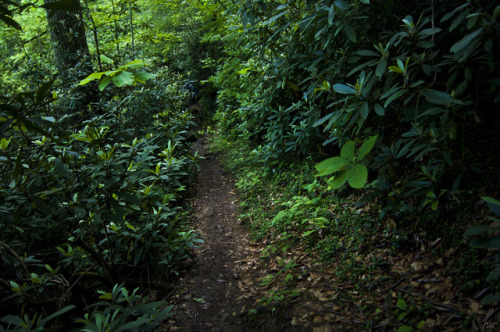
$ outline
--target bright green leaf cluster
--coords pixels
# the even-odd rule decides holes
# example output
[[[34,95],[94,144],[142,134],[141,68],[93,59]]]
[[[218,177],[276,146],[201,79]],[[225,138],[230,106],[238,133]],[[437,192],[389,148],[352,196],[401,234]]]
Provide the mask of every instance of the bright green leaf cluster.
[[[351,141],[346,142],[342,148],[340,157],[335,157],[327,159],[315,166],[319,176],[326,176],[334,173],[338,173],[331,179],[330,184],[333,189],[337,189],[344,185],[346,180],[352,188],[360,188],[364,187],[368,176],[368,171],[366,166],[360,163],[371,150],[372,150],[377,139],[377,136],[372,136],[365,140],[359,149],[356,149],[355,142]]]
[[[114,70],[93,73],[81,81],[78,85],[84,85],[94,80],[100,80],[99,89],[102,91],[111,81],[118,87],[129,85],[133,85],[137,82],[144,83],[148,80],[156,77],[156,75],[142,71],[134,72],[129,71],[129,69],[138,69],[143,67],[144,65],[143,61],[139,60],[135,60],[117,68]],[[114,63],[111,59],[101,54],[101,59],[108,64]]]

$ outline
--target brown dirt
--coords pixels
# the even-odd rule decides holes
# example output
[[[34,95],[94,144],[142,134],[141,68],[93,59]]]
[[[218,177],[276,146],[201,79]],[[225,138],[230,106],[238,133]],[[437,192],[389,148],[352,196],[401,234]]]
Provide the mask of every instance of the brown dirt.
[[[230,181],[214,156],[209,153],[204,139],[199,139],[195,144],[195,148],[205,159],[201,160],[196,196],[193,200],[193,226],[204,241],[194,252],[195,258],[190,270],[181,278],[177,287],[168,299],[174,305],[176,314],[163,329],[167,331],[325,331],[394,330],[403,324],[397,318],[398,310],[395,305],[399,296],[422,298],[430,308],[425,321],[426,330],[461,330],[463,315],[475,316],[493,323],[498,322],[497,311],[490,315],[489,308],[481,308],[476,300],[462,297],[445,269],[457,248],[450,249],[435,263],[422,248],[418,254],[408,252],[393,257],[383,244],[352,257],[361,264],[369,265],[374,256],[384,257],[387,264],[378,268],[378,275],[386,277],[372,280],[343,280],[336,278],[336,271],[342,268],[343,260],[332,262],[328,267],[318,263],[299,246],[289,247],[284,251],[279,250],[271,255],[263,255],[266,249],[274,241],[271,237],[259,243],[253,243],[248,229],[237,220],[238,208],[238,197]],[[283,294],[292,289],[299,294],[263,305],[261,300],[276,293]],[[473,330],[482,330],[478,320],[473,322]],[[267,284],[262,283],[266,276],[274,276]],[[291,281],[283,280],[288,273],[293,276]],[[284,272],[283,266],[293,263],[292,267]],[[441,242],[435,242],[430,247],[439,246]],[[382,313],[373,312],[378,307]]]
[[[189,271],[182,277],[173,293],[167,300],[174,305],[175,316],[167,323],[163,330],[170,331],[226,331],[230,332],[245,331],[315,331],[320,332],[354,330],[361,330],[363,323],[356,311],[352,311],[350,316],[340,312],[353,309],[348,307],[342,308],[330,300],[331,295],[337,291],[331,280],[334,274],[331,270],[325,271],[298,247],[268,255],[262,255],[272,240],[265,240],[260,243],[253,243],[249,231],[238,219],[238,196],[230,180],[220,166],[217,157],[209,153],[206,142],[203,138],[194,143],[194,148],[205,158],[200,161],[200,172],[196,189],[196,197],[192,200],[193,212],[193,227],[204,241],[194,252],[194,260]],[[272,297],[274,293],[285,292],[295,290],[299,295],[263,304],[262,299]],[[280,274],[283,265],[291,262],[295,263],[292,272],[294,276],[291,284],[284,283],[283,279],[286,273]],[[265,277],[272,275],[277,277],[269,283],[263,284]]]
[[[249,231],[237,220],[238,198],[231,183],[225,175],[216,158],[207,151],[206,142],[202,137],[195,144],[195,148],[205,159],[200,160],[200,172],[196,196],[192,202],[194,216],[193,226],[204,241],[195,251],[195,261],[191,269],[185,277],[181,278],[177,290],[170,300],[175,306],[176,315],[168,324],[167,331],[240,331],[257,330],[274,331],[279,330],[277,319],[271,316],[247,321],[247,314],[259,296],[256,285],[260,279],[256,262],[258,258],[258,244],[251,243]]]

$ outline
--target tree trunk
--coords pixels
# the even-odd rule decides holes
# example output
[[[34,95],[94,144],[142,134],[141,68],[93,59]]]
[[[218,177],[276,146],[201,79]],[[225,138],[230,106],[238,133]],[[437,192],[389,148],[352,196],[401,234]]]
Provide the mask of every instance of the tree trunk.
[[[55,55],[55,61],[59,70],[63,72],[71,68],[79,67],[82,71],[82,75],[88,75],[92,70],[92,66],[90,60],[90,54],[87,42],[84,25],[82,18],[81,8],[79,0],[70,0],[71,4],[75,5],[70,7],[71,11],[56,9],[47,9],[48,24],[50,30],[51,38]],[[46,4],[58,2],[60,0],[45,0]]]

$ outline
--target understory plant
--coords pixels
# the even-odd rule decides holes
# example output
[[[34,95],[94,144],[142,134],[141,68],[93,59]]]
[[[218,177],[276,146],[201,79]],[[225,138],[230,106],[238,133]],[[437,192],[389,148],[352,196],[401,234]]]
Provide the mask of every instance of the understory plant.
[[[177,267],[189,254],[189,249],[198,241],[193,232],[187,228],[183,200],[187,186],[196,170],[197,157],[190,151],[187,138],[193,125],[192,115],[183,109],[186,97],[180,77],[164,69],[144,87],[109,87],[104,91],[100,104],[90,104],[90,110],[68,114],[63,108],[73,96],[60,91],[54,81],[48,82],[37,90],[1,97],[0,114],[1,138],[0,151],[0,246],[2,275],[0,280],[1,310],[6,316],[0,320],[6,329],[41,330],[74,326],[75,322],[84,324],[87,331],[111,329],[124,330],[141,326],[156,327],[161,320],[169,317],[171,308],[163,302],[144,302],[143,291],[147,289],[165,290],[177,272]],[[127,289],[128,285],[134,285],[132,295]],[[169,89],[177,94],[165,94]],[[72,320],[83,315],[84,319]]]

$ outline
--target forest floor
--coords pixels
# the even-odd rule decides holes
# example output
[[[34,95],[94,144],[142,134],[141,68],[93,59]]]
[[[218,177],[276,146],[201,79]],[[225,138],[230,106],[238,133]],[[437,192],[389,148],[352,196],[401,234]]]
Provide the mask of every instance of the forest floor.
[[[250,232],[238,219],[238,197],[231,182],[219,164],[217,157],[209,153],[205,139],[201,138],[195,144],[195,148],[203,158],[200,162],[200,171],[195,196],[192,202],[194,217],[193,227],[204,241],[195,251],[194,260],[190,269],[180,280],[179,284],[169,300],[174,305],[176,314],[164,329],[168,331],[307,331],[308,327],[298,323],[291,315],[292,306],[273,310],[260,304],[267,288],[258,284],[276,267],[261,264],[260,254],[265,248],[265,244],[251,242]],[[314,317],[312,308],[302,306],[302,310],[313,322]],[[317,315],[324,315],[318,311]],[[332,330],[325,327],[325,331]]]
[[[404,326],[408,330],[414,330],[418,322],[425,323],[425,330],[446,330],[453,331],[463,329],[463,321],[467,316],[480,318],[469,323],[473,330],[485,330],[484,323],[498,322],[497,311],[488,311],[480,307],[476,299],[465,297],[459,292],[449,269],[456,265],[454,254],[459,248],[449,248],[439,260],[429,254],[430,248],[440,245],[435,243],[429,245],[429,250],[422,249],[393,257],[383,244],[353,259],[367,265],[377,256],[387,263],[369,275],[363,275],[359,279],[349,280],[336,278],[336,272],[344,268],[340,259],[327,266],[315,260],[299,246],[269,254],[268,248],[273,239],[265,239],[257,243],[253,243],[250,231],[238,218],[238,195],[229,177],[220,165],[218,156],[210,153],[205,137],[200,139],[193,145],[202,157],[195,195],[192,199],[193,215],[192,226],[204,242],[194,250],[192,262],[167,300],[174,305],[175,316],[163,327],[167,331],[328,331],[359,330],[384,330],[404,325],[402,318],[414,327]],[[412,300],[411,305],[400,299],[401,295]]]
[[[175,293],[170,300],[175,306],[176,316],[168,323],[167,331],[241,331],[246,330],[242,322],[254,303],[257,295],[256,286],[259,278],[256,261],[258,257],[257,251],[259,245],[251,242],[249,231],[237,220],[238,208],[238,198],[230,181],[226,176],[224,171],[219,165],[217,158],[209,153],[205,139],[201,138],[195,143],[194,149],[203,157],[200,162],[200,172],[196,189],[196,195],[192,202],[194,217],[193,227],[204,241],[194,252],[195,260],[186,276],[182,277]],[[256,323],[255,328],[262,328],[266,326],[266,330],[277,330],[272,320],[265,319]]]

